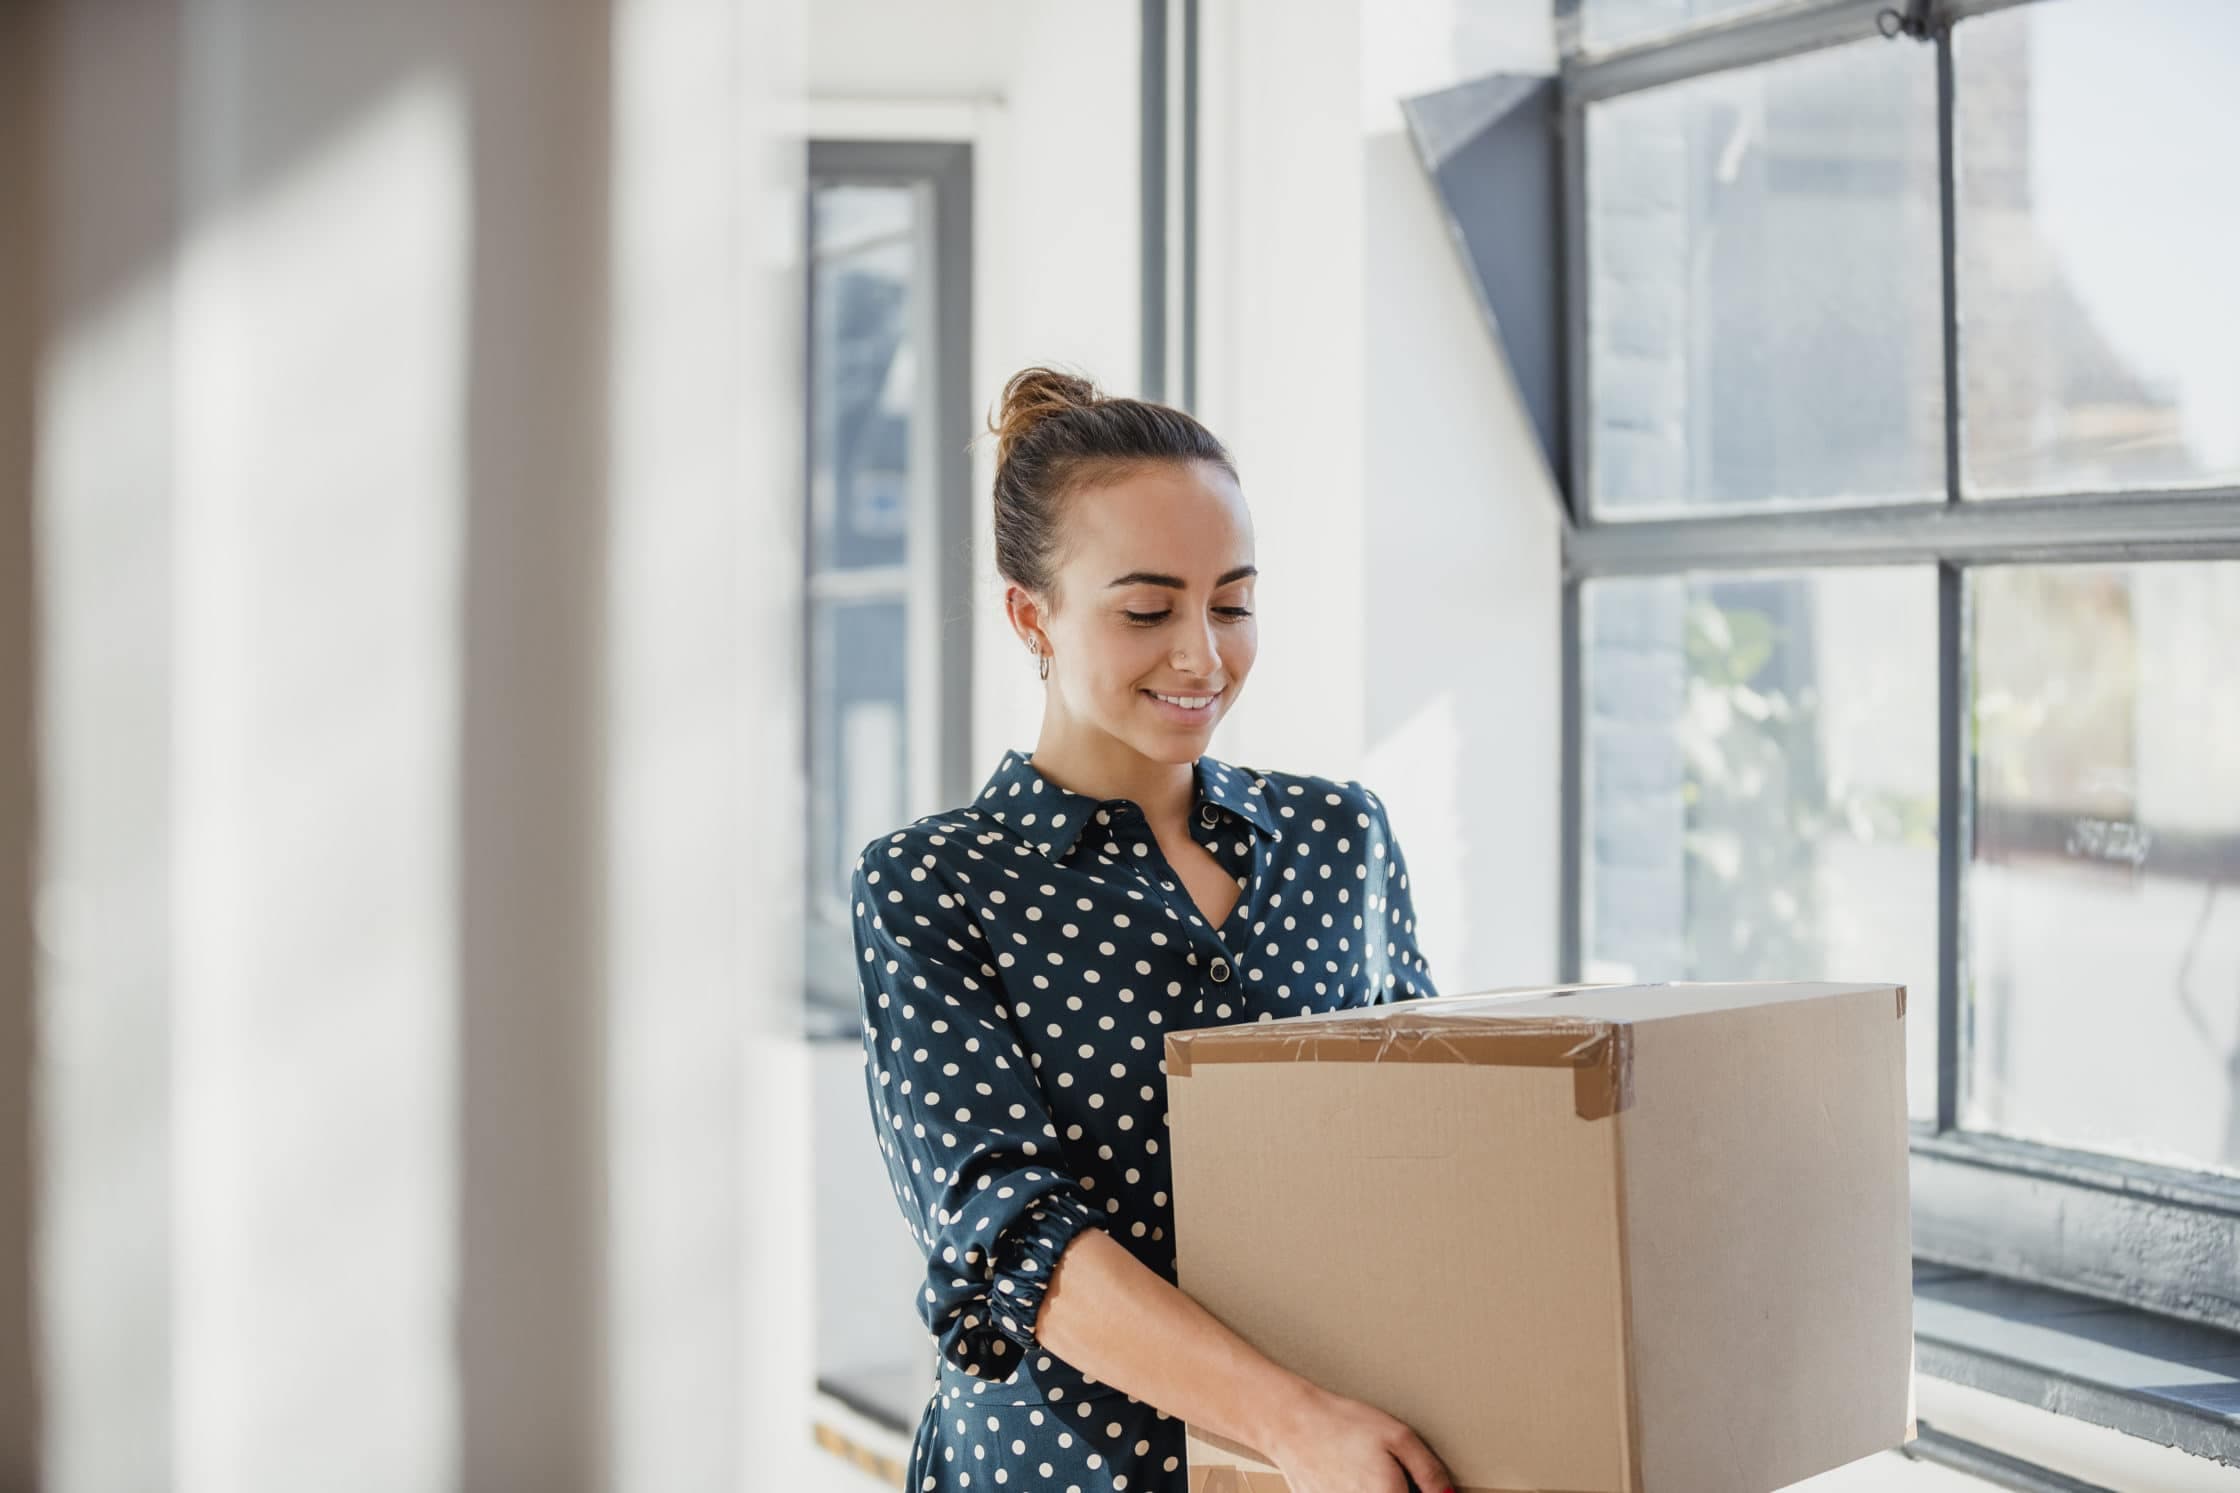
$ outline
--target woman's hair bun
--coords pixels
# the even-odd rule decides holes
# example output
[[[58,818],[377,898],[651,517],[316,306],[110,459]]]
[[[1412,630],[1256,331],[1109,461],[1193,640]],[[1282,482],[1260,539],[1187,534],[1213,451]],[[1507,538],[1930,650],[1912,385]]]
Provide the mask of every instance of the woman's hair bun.
[[[1189,413],[1163,404],[1100,392],[1088,378],[1036,364],[1010,377],[989,427],[997,446],[992,494],[996,557],[1001,574],[1055,602],[1062,502],[1078,487],[1112,478],[1144,464],[1212,463],[1235,480],[1236,469],[1224,447]]]
[[[1043,366],[1032,366],[1019,371],[1006,383],[997,414],[988,424],[997,441],[997,464],[1003,466],[1025,437],[1038,423],[1073,410],[1092,408],[1102,399],[1090,380]]]

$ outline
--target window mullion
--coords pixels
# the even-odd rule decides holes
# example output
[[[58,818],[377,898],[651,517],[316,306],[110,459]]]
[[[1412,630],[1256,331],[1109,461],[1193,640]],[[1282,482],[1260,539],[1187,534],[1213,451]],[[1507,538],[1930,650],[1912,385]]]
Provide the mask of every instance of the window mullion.
[[[1959,564],[1945,561],[1938,566],[1939,634],[1939,865],[1937,1033],[1936,1128],[1941,1134],[1957,1130],[1964,1074],[1965,882],[1971,844],[1972,734],[1969,729],[1970,684],[1965,571]]]
[[[1561,582],[1560,669],[1559,902],[1558,981],[1572,983],[1583,980],[1584,916],[1584,797],[1586,737],[1583,712],[1584,641],[1582,623],[1582,581],[1568,577]]]
[[[1965,1069],[1963,1058],[1965,950],[1964,894],[1969,852],[1968,796],[1972,790],[1968,768],[1969,639],[1966,628],[1966,575],[1962,565],[1946,559],[1939,563],[1939,864],[1936,1127],[1946,1134],[1958,1128]],[[1961,392],[1957,279],[1956,102],[1951,24],[1940,19],[1935,28],[1939,181],[1942,370],[1947,505],[1962,502]]]
[[[1956,506],[1962,501],[1961,440],[1962,402],[1957,271],[1956,89],[1951,24],[1939,21],[1935,30],[1939,174],[1941,321],[1947,503]]]

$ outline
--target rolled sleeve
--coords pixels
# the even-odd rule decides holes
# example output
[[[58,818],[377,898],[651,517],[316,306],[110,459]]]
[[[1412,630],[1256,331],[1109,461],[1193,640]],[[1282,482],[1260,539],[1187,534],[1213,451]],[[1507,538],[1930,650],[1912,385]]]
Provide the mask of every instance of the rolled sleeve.
[[[878,1141],[897,1199],[928,1264],[918,1310],[946,1362],[976,1377],[1000,1383],[1012,1380],[1026,1352],[1042,1348],[1035,1332],[1048,1286],[1064,1249],[1079,1232],[1104,1220],[1066,1168],[1047,1101],[1009,1017],[992,956],[962,894],[945,884],[923,849],[893,838],[873,843],[858,860],[850,888],[860,981],[866,1088]]]
[[[1417,925],[1406,860],[1384,805],[1370,793],[1371,832],[1369,882],[1370,908],[1364,918],[1368,957],[1374,981],[1373,1004],[1434,997],[1439,994],[1417,939]]]

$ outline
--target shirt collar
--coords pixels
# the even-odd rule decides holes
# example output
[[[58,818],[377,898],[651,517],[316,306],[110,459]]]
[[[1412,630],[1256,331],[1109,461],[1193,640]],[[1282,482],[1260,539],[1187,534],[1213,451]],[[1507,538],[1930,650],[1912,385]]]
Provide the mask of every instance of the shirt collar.
[[[1007,749],[972,806],[1030,841],[1048,858],[1062,859],[1099,810],[1122,800],[1102,800],[1064,788],[1035,769],[1026,753]],[[1201,755],[1194,763],[1195,796],[1194,813],[1203,817],[1207,803],[1235,814],[1274,839],[1281,840],[1282,831],[1265,795],[1264,780],[1251,770]]]

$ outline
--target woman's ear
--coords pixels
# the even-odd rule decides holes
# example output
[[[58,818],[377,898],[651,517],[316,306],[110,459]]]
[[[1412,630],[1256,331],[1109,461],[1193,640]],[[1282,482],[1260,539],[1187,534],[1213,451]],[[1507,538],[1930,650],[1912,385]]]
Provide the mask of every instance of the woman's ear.
[[[1043,609],[1032,593],[1015,583],[1007,584],[1005,595],[1006,612],[1016,634],[1024,644],[1048,651],[1044,626]]]

